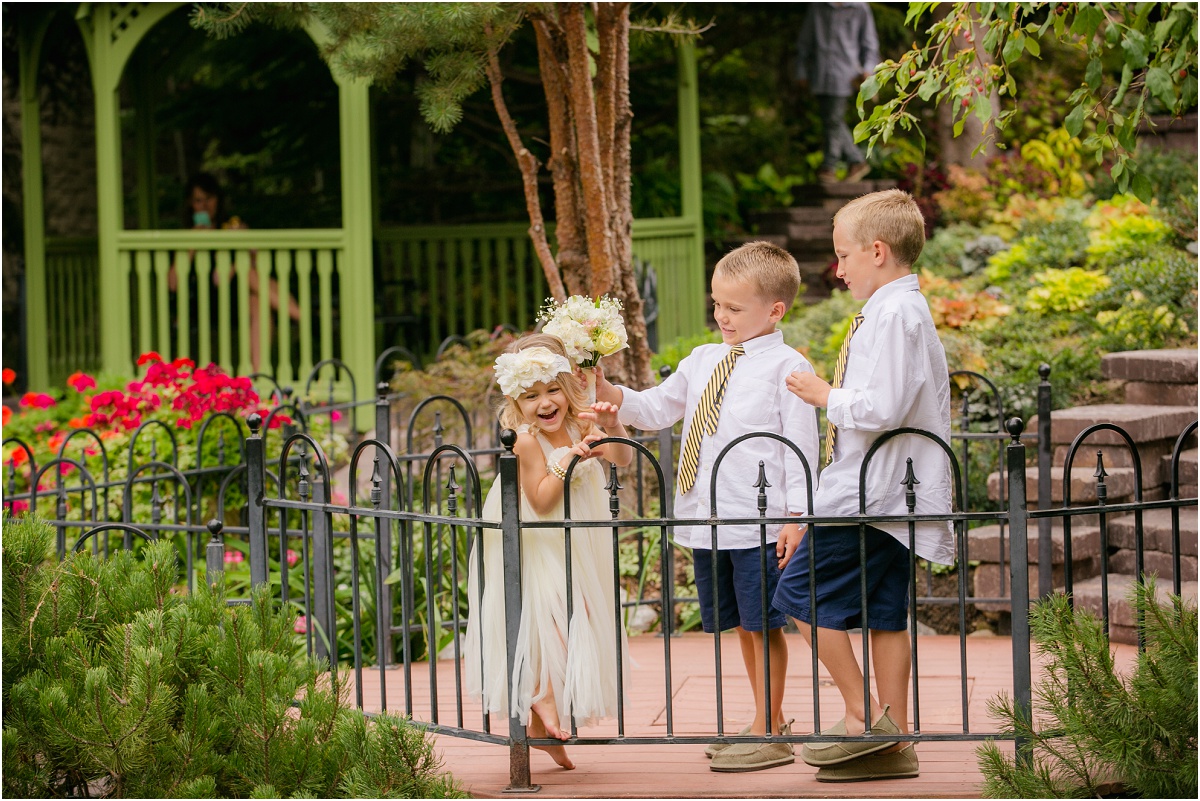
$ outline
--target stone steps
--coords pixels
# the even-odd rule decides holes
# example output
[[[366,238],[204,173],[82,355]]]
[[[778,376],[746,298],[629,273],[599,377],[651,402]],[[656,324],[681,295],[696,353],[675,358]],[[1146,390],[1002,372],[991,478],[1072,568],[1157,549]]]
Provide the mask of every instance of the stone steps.
[[[1167,497],[1172,468],[1171,459],[1178,437],[1197,417],[1197,353],[1195,349],[1111,353],[1102,358],[1102,372],[1107,379],[1124,381],[1125,403],[1085,406],[1051,412],[1052,480],[1051,505],[1062,505],[1063,470],[1070,446],[1082,431],[1097,423],[1111,423],[1123,429],[1132,441],[1141,469],[1141,500],[1155,500]],[[1100,614],[1102,577],[1106,556],[1111,636],[1114,642],[1136,643],[1136,619],[1127,598],[1137,569],[1136,515],[1126,513],[1106,518],[1106,553],[1102,555],[1098,515],[1072,517],[1072,581],[1076,607]],[[1157,576],[1159,599],[1164,602],[1173,582],[1177,557],[1184,596],[1194,603],[1197,595],[1197,509],[1179,508],[1179,554],[1175,554],[1171,509],[1150,509],[1142,512],[1142,565],[1144,574]],[[1136,480],[1133,453],[1122,435],[1112,431],[1094,432],[1077,448],[1070,473],[1072,507],[1097,503],[1095,472],[1099,454],[1105,469],[1108,504],[1134,501]],[[1000,570],[1000,526],[985,526],[969,532],[969,557],[979,562],[974,573],[975,597],[1006,597],[1009,593],[1009,565]],[[1197,449],[1182,451],[1179,462],[1179,498],[1195,498],[1197,493]],[[1052,521],[1052,570],[1055,589],[1065,588],[1062,520]],[[1037,521],[1030,521],[1028,536],[1030,589],[1036,595],[1038,584]],[[1037,466],[1026,469],[1026,485],[1030,508],[1037,508]],[[999,472],[988,478],[988,498],[998,501],[1001,489]],[[1011,611],[1009,603],[976,604],[983,611]],[[1030,419],[1027,430],[1037,431],[1037,418]]]
[[[1137,642],[1137,629],[1136,610],[1128,599],[1135,581],[1133,575],[1111,573],[1108,577],[1108,601],[1110,632],[1110,639],[1115,642],[1133,644]],[[1074,583],[1073,594],[1076,609],[1090,612],[1098,617],[1102,615],[1103,601],[1101,576],[1097,576]],[[1195,605],[1197,597],[1197,581],[1181,582],[1181,595],[1185,601]],[[1161,580],[1156,583],[1156,599],[1161,604],[1169,603],[1168,597],[1172,589],[1171,582]]]

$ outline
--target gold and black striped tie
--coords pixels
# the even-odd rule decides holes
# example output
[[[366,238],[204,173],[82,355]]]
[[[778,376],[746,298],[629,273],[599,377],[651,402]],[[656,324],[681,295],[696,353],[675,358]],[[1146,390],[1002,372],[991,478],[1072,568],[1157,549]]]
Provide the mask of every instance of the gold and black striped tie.
[[[854,318],[841,347],[833,376],[832,388],[841,388],[845,376],[851,339],[865,319],[862,313],[858,313]],[[826,444],[826,464],[832,463],[836,436],[836,426],[831,423],[827,423]]]
[[[697,475],[700,447],[703,436],[714,434],[717,428],[721,405],[727,381],[736,361],[745,351],[743,345],[736,345],[718,364],[705,388],[692,419],[682,453],[680,464],[678,485],[680,493],[687,493],[693,487]]]

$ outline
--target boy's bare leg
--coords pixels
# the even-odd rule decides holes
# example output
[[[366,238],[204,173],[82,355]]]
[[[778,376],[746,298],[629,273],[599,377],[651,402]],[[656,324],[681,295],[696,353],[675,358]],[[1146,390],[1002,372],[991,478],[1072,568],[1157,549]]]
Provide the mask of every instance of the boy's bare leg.
[[[766,734],[767,711],[764,704],[763,691],[765,684],[762,632],[748,632],[738,626],[739,643],[753,694],[755,706],[755,718],[751,725],[751,733]],[[782,706],[788,657],[786,643],[782,629],[769,630],[770,645],[770,674],[772,734],[778,734],[783,724]]]
[[[558,714],[555,700],[552,693],[548,693],[543,698],[531,705],[532,713],[528,727],[529,734],[535,738],[548,738],[564,740],[569,739],[569,734],[561,730],[558,726]],[[556,763],[568,770],[574,769],[575,765],[566,752],[564,746],[533,746],[550,754]]]
[[[890,705],[889,716],[902,732],[909,732],[908,707],[909,682],[911,674],[911,645],[908,631],[871,630],[871,647],[876,689],[880,705]],[[904,747],[905,743],[898,743],[895,747],[882,752],[889,753]],[[824,648],[823,638],[820,647]]]
[[[863,697],[863,674],[851,645],[847,631],[820,627],[818,658],[829,672],[844,700],[846,729],[850,733],[865,732],[867,711]],[[812,633],[809,624],[796,618],[796,624],[805,640],[812,647]],[[882,714],[882,709],[873,696],[869,698],[872,723],[877,721]],[[879,659],[878,652],[875,658]]]

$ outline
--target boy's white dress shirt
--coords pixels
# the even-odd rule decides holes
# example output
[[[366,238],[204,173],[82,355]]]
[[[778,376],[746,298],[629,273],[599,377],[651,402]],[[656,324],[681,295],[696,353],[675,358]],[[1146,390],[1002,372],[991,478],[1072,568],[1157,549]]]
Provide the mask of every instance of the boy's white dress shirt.
[[[674,518],[707,518],[711,515],[710,485],[715,460],[725,446],[742,435],[754,432],[778,433],[796,444],[809,462],[815,492],[818,451],[816,411],[787,390],[784,378],[793,371],[812,372],[812,367],[802,355],[784,343],[782,332],[777,331],[742,342],[746,352],[738,358],[728,378],[715,434],[702,438],[695,486],[686,494],[675,493]],[[766,517],[780,517],[808,511],[808,484],[803,466],[791,449],[772,439],[754,438],[738,445],[725,456],[719,468],[716,498],[719,518],[759,517],[757,480],[759,460],[763,461],[768,482]],[[732,350],[728,344],[711,344],[697,347],[661,385],[639,392],[622,386],[623,399],[619,413],[621,423],[645,430],[660,430],[684,419],[683,442],[686,438],[697,404],[717,364]],[[718,549],[743,549],[761,546],[760,529],[757,525],[719,526]],[[686,548],[712,548],[711,526],[675,526],[675,541]],[[782,525],[768,525],[766,543],[775,543]]]
[[[883,432],[904,427],[922,429],[950,442],[950,389],[945,354],[916,275],[909,275],[879,287],[863,307],[864,320],[851,339],[843,387],[830,390],[826,419],[838,427],[834,460],[821,474],[814,507],[818,516],[857,515],[860,510],[859,472],[868,449]],[[872,457],[866,478],[867,515],[907,515],[905,478],[907,458],[913,459],[917,514],[947,514],[952,510],[952,481],[949,460],[940,445],[925,437],[906,435],[889,440]],[[916,524],[915,550],[919,557],[949,565],[955,558],[951,523],[934,521]],[[872,524],[909,546],[908,523]]]

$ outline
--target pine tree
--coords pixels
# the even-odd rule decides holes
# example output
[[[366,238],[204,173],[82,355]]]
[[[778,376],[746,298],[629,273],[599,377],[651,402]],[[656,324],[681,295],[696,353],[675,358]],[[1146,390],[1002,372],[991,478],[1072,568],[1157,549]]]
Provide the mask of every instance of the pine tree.
[[[371,797],[463,797],[452,778],[438,773],[439,764],[423,730],[398,717],[383,714],[370,720],[348,704],[346,692],[319,662],[294,655],[291,615],[276,609],[267,591],[256,594],[250,606],[226,607],[222,585],[199,587],[195,595],[179,594],[177,556],[170,542],[153,543],[138,555],[124,551],[106,560],[75,553],[59,564],[53,557],[53,531],[47,524],[29,518],[4,522],[3,575],[3,790],[7,796],[216,797],[366,796]]]
[[[1045,660],[1045,677],[1034,687],[1032,724],[1005,693],[988,704],[992,715],[1004,721],[1007,730],[1027,739],[1029,746],[1017,759],[1005,755],[991,742],[978,749],[987,797],[1095,797],[1117,786],[1145,798],[1196,798],[1197,791],[1197,613],[1195,607],[1172,595],[1168,603],[1159,603],[1153,582],[1136,586],[1130,601],[1144,618],[1146,645],[1129,676],[1119,675],[1101,622],[1088,613],[1073,610],[1065,596],[1058,595],[1037,604],[1030,614],[1031,631]]]
[[[241,33],[257,20],[286,27],[316,22],[331,35],[322,52],[334,70],[386,84],[409,62],[423,61],[427,79],[417,87],[423,117],[436,131],[449,131],[462,117],[462,100],[486,86],[522,178],[532,243],[553,296],[561,302],[567,294],[612,295],[625,303],[630,348],[606,358],[606,370],[634,386],[653,385],[645,323],[633,265],[630,139],[633,114],[629,98],[629,38],[632,27],[629,3],[569,3],[203,3],[193,18],[194,25],[219,36]],[[536,36],[541,82],[545,92],[550,136],[546,165],[554,181],[556,254],[551,251],[538,189],[540,162],[521,135],[504,99],[501,52],[525,23],[532,26]],[[669,19],[637,26],[659,32],[695,33],[694,26]]]

